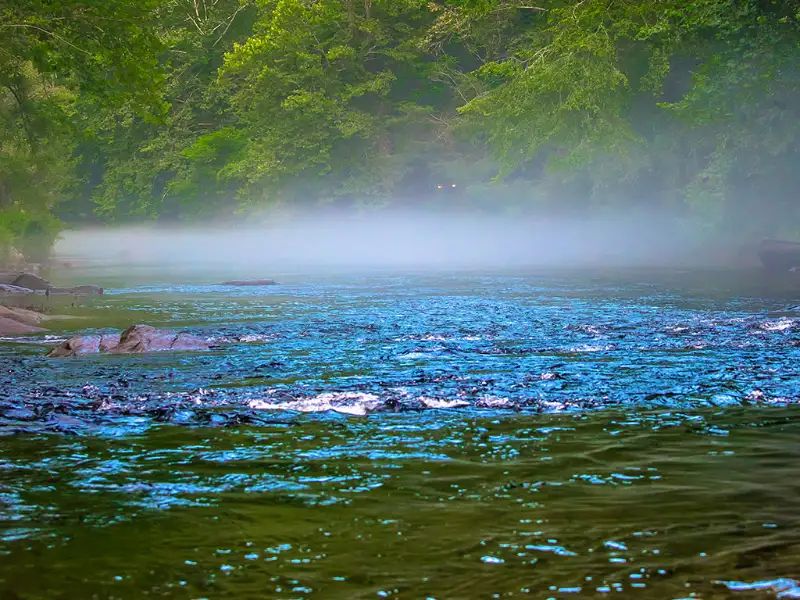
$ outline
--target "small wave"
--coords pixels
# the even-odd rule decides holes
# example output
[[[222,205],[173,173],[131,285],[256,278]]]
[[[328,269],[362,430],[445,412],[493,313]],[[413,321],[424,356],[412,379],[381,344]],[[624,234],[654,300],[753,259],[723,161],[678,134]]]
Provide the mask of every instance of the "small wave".
[[[435,409],[446,409],[459,408],[469,406],[469,402],[461,400],[447,400],[424,397],[420,397],[419,400],[420,404],[426,408]]]
[[[605,345],[595,345],[586,344],[582,345],[569,348],[565,351],[575,353],[588,353],[608,351],[612,351],[617,349],[616,345],[611,344]]]
[[[564,330],[577,332],[584,333],[592,335],[601,335],[606,327],[601,325],[577,324],[569,324],[564,326]]]
[[[517,404],[507,398],[487,395],[480,398],[476,401],[475,406],[480,408],[499,409],[511,409],[516,408]]]
[[[578,556],[575,552],[568,550],[562,546],[554,545],[526,545],[524,549],[540,552],[546,552],[553,553],[559,556],[565,556],[569,557]]]
[[[10,336],[4,337],[0,336],[0,342],[7,342],[27,344],[34,344],[38,345],[43,344],[58,344],[64,342],[67,338],[63,336],[47,335],[43,336]]]
[[[688,326],[682,325],[674,325],[666,327],[665,331],[668,333],[677,334],[681,334],[691,332],[692,328]]]
[[[461,341],[481,341],[485,339],[483,336],[473,335],[456,336],[449,334],[410,334],[408,335],[394,338],[394,342],[405,342],[409,341],[420,342],[418,341],[427,342]]]
[[[762,322],[756,325],[755,328],[762,331],[771,332],[781,332],[792,331],[798,328],[800,321],[792,318],[783,317],[776,320]]]
[[[765,591],[774,592],[777,598],[783,599],[796,598],[800,598],[800,583],[792,579],[786,578],[779,578],[779,579],[759,581],[751,583],[738,582],[734,581],[717,581],[716,583],[726,586],[728,590],[737,592],[742,591]]]
[[[413,360],[422,358],[426,356],[426,352],[420,352],[411,352],[399,355],[398,358],[401,359]]]
[[[389,406],[390,400],[370,393],[354,392],[335,392],[320,394],[312,397],[285,399],[256,399],[248,401],[248,408],[259,410],[292,411],[306,413],[312,413],[335,412],[358,416],[364,416]],[[515,403],[509,399],[486,395],[480,398],[474,403],[461,399],[450,399],[421,396],[417,398],[415,403],[412,399],[404,400],[410,405],[417,404],[422,408],[439,410],[463,408],[471,406],[488,409],[509,409],[517,407]]]
[[[281,336],[274,334],[257,334],[234,335],[228,335],[214,336],[207,338],[208,342],[212,344],[218,344],[251,343],[264,343],[280,339]]]
[[[429,334],[411,334],[395,338],[394,341],[400,342],[409,341],[448,341],[453,339],[453,336],[449,334]]]

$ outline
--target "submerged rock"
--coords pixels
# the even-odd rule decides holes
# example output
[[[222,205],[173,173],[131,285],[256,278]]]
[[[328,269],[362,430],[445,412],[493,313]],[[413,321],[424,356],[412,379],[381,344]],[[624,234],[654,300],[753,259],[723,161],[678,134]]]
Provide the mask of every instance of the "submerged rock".
[[[108,334],[97,336],[75,336],[62,343],[50,351],[47,356],[53,358],[72,357],[84,354],[104,353],[127,354],[166,351],[193,351],[210,349],[211,345],[205,340],[194,335],[158,329],[147,325],[133,325],[120,334]]]
[[[252,287],[262,286],[278,285],[277,281],[269,279],[258,279],[254,280],[233,280],[224,282],[219,285],[227,286]]]

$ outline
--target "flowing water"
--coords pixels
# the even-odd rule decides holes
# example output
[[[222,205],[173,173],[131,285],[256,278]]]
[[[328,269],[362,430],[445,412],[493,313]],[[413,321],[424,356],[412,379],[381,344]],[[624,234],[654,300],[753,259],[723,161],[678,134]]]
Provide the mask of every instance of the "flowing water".
[[[64,283],[97,282],[110,289],[104,297],[74,306],[69,300],[47,299],[51,310],[81,317],[52,323],[49,335],[0,342],[0,599],[79,598],[569,598],[614,596],[626,598],[800,598],[800,491],[794,461],[800,454],[800,315],[797,279],[771,279],[760,273],[704,272],[349,273],[271,273],[282,285],[262,288],[222,288],[208,272],[96,269],[72,272]],[[220,345],[211,352],[45,359],[46,347],[76,331],[118,329],[139,321],[211,337]]]

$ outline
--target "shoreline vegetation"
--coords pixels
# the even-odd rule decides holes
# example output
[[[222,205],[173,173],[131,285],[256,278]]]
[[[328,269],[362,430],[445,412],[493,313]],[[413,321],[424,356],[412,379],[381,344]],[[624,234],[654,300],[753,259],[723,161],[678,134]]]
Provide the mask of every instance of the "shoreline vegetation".
[[[534,6],[503,0],[407,0],[359,3],[348,0],[221,0],[201,9],[190,0],[51,0],[12,4],[4,8],[0,49],[0,264],[16,256],[33,263],[45,263],[62,228],[133,223],[247,223],[252,217],[296,209],[374,211],[395,207],[455,214],[535,214],[654,213],[693,232],[725,241],[798,237],[800,225],[795,193],[800,185],[800,122],[796,100],[800,87],[800,4],[799,0],[747,1],[710,0],[586,1],[547,0]]]

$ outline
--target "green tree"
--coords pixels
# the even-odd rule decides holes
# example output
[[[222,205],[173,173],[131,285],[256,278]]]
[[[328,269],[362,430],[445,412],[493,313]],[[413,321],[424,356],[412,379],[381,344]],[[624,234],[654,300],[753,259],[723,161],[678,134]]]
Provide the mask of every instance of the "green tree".
[[[217,72],[234,39],[246,38],[250,32],[255,13],[251,4],[237,0],[219,0],[215,2],[195,2],[191,0],[171,0],[158,7],[155,32],[162,44],[161,65],[167,76],[162,95],[170,108],[161,121],[143,118],[133,111],[95,114],[87,118],[86,136],[80,150],[81,166],[86,174],[87,185],[81,197],[67,208],[80,221],[92,210],[106,219],[115,220],[206,217],[231,211],[236,188],[219,176],[219,172],[230,160],[240,144],[242,134],[235,126],[237,121],[228,104],[229,91],[216,85]]]
[[[231,107],[247,133],[247,143],[223,171],[224,176],[241,182],[242,195],[255,201],[298,202],[305,198],[370,198],[378,203],[390,196],[411,167],[417,151],[436,140],[436,133],[428,124],[441,101],[441,89],[431,86],[428,75],[433,65],[426,58],[418,43],[432,17],[424,0],[321,0],[313,3],[305,0],[260,0],[254,35],[227,54],[220,78],[232,90]]]
[[[125,0],[69,2],[57,0],[22,1],[8,0],[0,6],[0,162],[0,250],[6,259],[12,247],[22,251],[30,258],[43,259],[59,230],[51,209],[67,194],[75,183],[73,152],[76,127],[80,122],[79,110],[83,106],[102,107],[126,105],[140,114],[152,116],[164,108],[159,101],[160,74],[155,54],[159,42],[148,32],[147,24],[154,2]]]
[[[461,107],[462,129],[488,145],[500,164],[499,177],[529,172],[533,164],[547,167],[536,178],[556,195],[560,186],[583,182],[581,196],[593,197],[596,205],[611,202],[669,207],[676,213],[689,211],[705,224],[763,233],[774,232],[790,212],[798,224],[792,189],[797,181],[798,124],[793,101],[798,91],[798,3],[713,0],[635,2],[623,0],[586,0],[582,2],[548,2],[542,7],[523,6],[503,0],[483,0],[479,2],[454,2],[434,29],[440,38],[461,40],[485,58],[477,68],[463,71],[476,93]],[[759,188],[773,194],[768,206],[759,206]],[[500,43],[492,31],[511,32]]]

